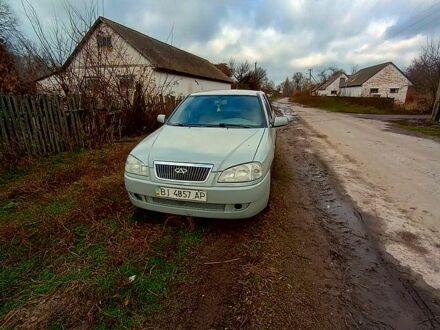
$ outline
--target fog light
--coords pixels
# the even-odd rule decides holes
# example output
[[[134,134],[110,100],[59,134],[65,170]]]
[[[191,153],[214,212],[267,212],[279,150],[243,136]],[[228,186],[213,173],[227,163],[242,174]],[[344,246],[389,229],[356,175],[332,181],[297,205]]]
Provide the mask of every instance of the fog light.
[[[234,208],[238,210],[242,208],[243,207],[242,204],[236,204],[235,203]]]

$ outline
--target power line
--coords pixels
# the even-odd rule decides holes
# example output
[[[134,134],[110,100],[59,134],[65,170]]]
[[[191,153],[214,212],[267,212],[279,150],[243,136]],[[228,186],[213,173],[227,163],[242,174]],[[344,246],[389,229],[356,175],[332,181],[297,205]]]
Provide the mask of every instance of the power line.
[[[440,13],[440,11],[432,10],[435,6],[439,6],[440,4],[439,2],[432,4],[429,8],[428,8],[419,12],[419,13],[413,16],[413,18],[422,16],[421,18],[417,19],[410,24],[403,28],[393,34],[393,37],[400,35],[406,32],[414,32],[426,26],[427,26],[438,18],[439,17],[432,17],[435,19],[426,21],[425,20],[436,14]],[[423,13],[428,12],[429,10],[429,12],[426,16],[422,15]],[[416,27],[416,29],[411,30],[412,27]],[[420,24],[423,24],[417,27],[416,26]]]

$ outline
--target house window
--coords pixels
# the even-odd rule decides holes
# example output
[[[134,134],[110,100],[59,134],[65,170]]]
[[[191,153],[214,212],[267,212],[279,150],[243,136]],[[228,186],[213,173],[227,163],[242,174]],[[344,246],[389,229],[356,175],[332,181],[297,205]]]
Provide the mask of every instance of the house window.
[[[331,93],[331,95],[337,95],[337,90],[332,90]]]
[[[345,84],[346,78],[342,77],[341,76],[339,83],[340,86],[343,86]]]
[[[378,89],[379,88],[370,88],[370,94],[377,94],[379,92]]]
[[[390,93],[398,93],[399,91],[399,89],[397,88],[390,88]]]
[[[98,35],[97,38],[97,44],[99,48],[106,47],[106,48],[110,48],[112,47],[112,43],[111,36]]]
[[[133,89],[134,87],[134,76],[132,75],[123,75],[119,76],[119,86],[124,89]]]

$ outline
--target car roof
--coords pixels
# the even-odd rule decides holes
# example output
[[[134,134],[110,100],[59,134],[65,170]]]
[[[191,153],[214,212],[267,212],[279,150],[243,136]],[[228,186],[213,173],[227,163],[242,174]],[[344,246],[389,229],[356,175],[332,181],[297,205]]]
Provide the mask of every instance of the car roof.
[[[203,92],[199,92],[190,94],[190,96],[197,96],[206,95],[210,96],[219,95],[241,95],[254,96],[261,95],[265,94],[261,91],[249,90],[229,89],[231,90],[216,90]]]

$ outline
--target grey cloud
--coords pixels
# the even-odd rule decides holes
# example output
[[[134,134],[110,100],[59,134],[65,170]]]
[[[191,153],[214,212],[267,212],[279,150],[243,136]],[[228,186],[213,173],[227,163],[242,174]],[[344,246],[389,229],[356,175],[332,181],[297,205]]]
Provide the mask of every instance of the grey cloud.
[[[311,65],[316,71],[329,65],[337,65],[349,70],[352,64],[369,65],[381,60],[394,61],[404,68],[423,43],[423,38],[414,38],[417,34],[425,35],[439,31],[440,7],[435,0],[411,0],[393,1],[373,0],[369,1],[357,0],[297,0],[245,0],[241,1],[229,0],[218,1],[202,0],[170,0],[152,1],[129,0],[125,1],[105,0],[105,16],[161,40],[170,42],[171,30],[173,26],[172,42],[175,46],[191,51],[214,62],[225,61],[234,56],[240,59],[258,60],[258,63],[267,69],[270,77],[278,82],[295,71],[304,71]],[[41,14],[49,19],[53,10],[62,8],[58,0],[30,0],[36,4]],[[420,30],[407,28],[417,13],[425,22]],[[11,1],[15,9],[20,11],[19,1]],[[81,5],[88,0],[74,0]],[[425,11],[432,7],[439,10]],[[239,33],[239,37],[234,39],[235,33]]]
[[[440,31],[440,1],[432,5],[427,9],[412,15],[407,15],[400,17],[398,21],[393,25],[387,29],[386,34],[386,38],[403,38],[412,36],[421,33],[434,33]]]

